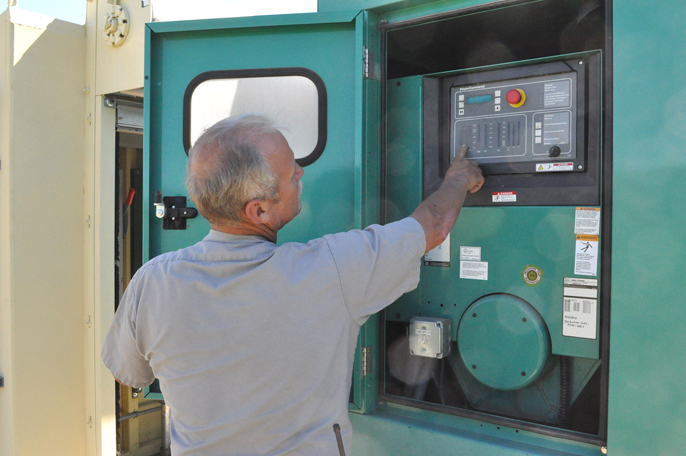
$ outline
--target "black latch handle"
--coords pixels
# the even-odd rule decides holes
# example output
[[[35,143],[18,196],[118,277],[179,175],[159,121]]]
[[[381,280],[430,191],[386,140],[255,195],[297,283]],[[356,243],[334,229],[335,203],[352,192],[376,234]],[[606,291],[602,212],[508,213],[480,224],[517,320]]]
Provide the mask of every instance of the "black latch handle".
[[[163,230],[184,230],[187,228],[186,219],[197,218],[198,212],[196,208],[186,207],[187,202],[187,198],[184,196],[163,197],[161,191],[157,191],[155,195],[155,212],[157,217],[163,219]]]

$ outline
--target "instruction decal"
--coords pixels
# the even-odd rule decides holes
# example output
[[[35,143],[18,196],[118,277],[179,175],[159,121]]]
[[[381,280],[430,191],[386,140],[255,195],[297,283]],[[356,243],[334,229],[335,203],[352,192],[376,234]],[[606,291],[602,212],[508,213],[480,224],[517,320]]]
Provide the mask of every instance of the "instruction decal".
[[[575,264],[574,271],[574,275],[597,276],[598,242],[600,238],[596,235],[591,235],[577,234],[576,237]]]
[[[536,172],[553,172],[570,171],[574,171],[574,162],[566,162],[564,163],[550,163],[536,164]]]
[[[512,192],[493,192],[492,195],[492,202],[516,202],[517,200],[516,192],[514,191],[510,191]]]
[[[481,261],[481,247],[460,246],[460,260],[473,261],[477,261],[477,262]]]
[[[597,299],[589,299],[569,297],[563,297],[563,336],[590,339],[596,339],[597,327]]]
[[[424,265],[427,266],[450,267],[451,254],[450,247],[450,232],[444,241],[438,246],[426,253],[424,259]]]
[[[543,273],[538,267],[531,265],[527,265],[522,273],[524,282],[529,285],[532,286],[538,285],[542,278]]]
[[[586,234],[599,236],[600,232],[599,228],[600,222],[600,208],[589,208],[577,207],[575,215],[575,234]]]
[[[460,279],[484,280],[488,280],[488,262],[460,261]]]

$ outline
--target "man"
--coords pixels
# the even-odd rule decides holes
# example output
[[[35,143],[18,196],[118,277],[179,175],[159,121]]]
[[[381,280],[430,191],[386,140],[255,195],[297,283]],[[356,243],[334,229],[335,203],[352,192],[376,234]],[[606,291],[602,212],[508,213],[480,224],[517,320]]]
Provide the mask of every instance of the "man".
[[[127,288],[105,342],[101,357],[117,379],[133,387],[145,387],[157,377],[171,413],[172,455],[338,455],[333,425],[339,423],[348,455],[351,442],[351,428],[347,408],[358,329],[366,319],[418,285],[421,255],[443,242],[455,222],[467,191],[477,191],[484,181],[477,166],[464,159],[465,145],[452,165],[441,188],[419,206],[409,218],[388,225],[325,236],[305,244],[292,243],[276,246],[277,232],[300,212],[303,171],[283,135],[264,117],[253,115],[224,119],[204,132],[190,152],[187,169],[188,193],[213,230],[197,245],[156,257],[138,271]]]

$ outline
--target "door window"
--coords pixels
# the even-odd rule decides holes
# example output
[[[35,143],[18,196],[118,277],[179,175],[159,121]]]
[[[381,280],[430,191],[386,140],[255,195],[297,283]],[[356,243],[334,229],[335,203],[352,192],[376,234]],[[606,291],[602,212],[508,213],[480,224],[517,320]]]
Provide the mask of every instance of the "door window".
[[[272,119],[283,133],[292,149],[299,164],[303,166],[313,163],[321,154],[326,142],[326,91],[323,81],[312,71],[300,68],[260,70],[219,71],[204,73],[195,78],[187,88],[184,101],[184,145],[187,152],[204,130],[218,121],[227,117],[251,113],[263,114]]]

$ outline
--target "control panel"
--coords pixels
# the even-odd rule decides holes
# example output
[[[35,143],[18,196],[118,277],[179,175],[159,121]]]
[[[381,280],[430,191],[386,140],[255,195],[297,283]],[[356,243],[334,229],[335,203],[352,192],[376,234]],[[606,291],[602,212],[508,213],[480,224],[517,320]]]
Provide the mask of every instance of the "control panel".
[[[483,163],[526,162],[546,161],[553,159],[569,161],[576,158],[576,101],[575,96],[576,72],[568,72],[554,75],[455,87],[451,89],[452,122],[451,135],[451,162],[461,144],[469,145],[468,158]],[[571,164],[566,164],[565,172],[574,170]]]
[[[423,174],[424,199],[437,189],[461,145],[465,144],[469,147],[466,158],[477,162],[485,177],[484,191],[466,195],[465,206],[578,206],[599,204],[600,186],[600,53],[589,53],[578,57],[536,62],[523,62],[497,68],[467,70],[452,74],[427,75],[423,79]]]

